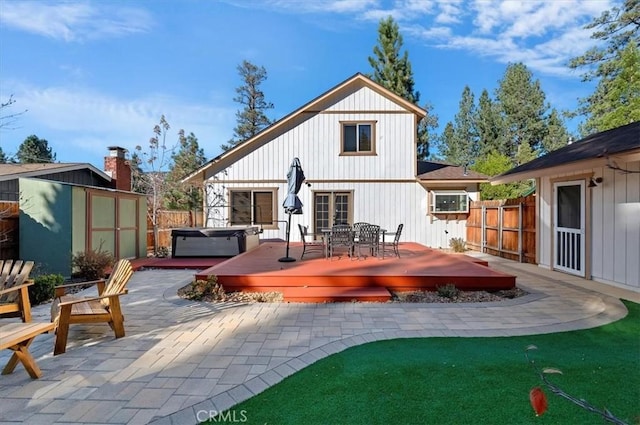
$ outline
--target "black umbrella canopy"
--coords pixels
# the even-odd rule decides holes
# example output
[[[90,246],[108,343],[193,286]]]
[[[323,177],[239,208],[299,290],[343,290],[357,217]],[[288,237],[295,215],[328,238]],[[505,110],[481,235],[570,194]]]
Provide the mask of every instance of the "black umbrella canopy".
[[[288,191],[287,195],[283,203],[284,208],[286,213],[291,214],[302,214],[302,204],[297,195],[305,179],[305,176],[298,158],[294,158],[287,173]]]

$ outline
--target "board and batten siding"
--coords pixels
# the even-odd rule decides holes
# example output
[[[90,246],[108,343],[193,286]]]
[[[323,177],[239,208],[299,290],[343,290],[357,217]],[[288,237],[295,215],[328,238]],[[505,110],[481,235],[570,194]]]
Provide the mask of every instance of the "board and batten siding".
[[[572,176],[583,176],[592,173],[594,177],[602,177],[604,181],[593,188],[587,188],[586,201],[589,214],[586,224],[587,240],[587,269],[592,280],[640,292],[640,161],[628,162],[617,161],[620,167],[634,172],[625,173],[605,167],[592,168],[573,173],[543,177],[538,191],[539,201],[539,241],[539,265],[548,268],[554,267],[551,257],[553,238],[552,229],[555,204],[552,181],[557,179],[570,180]]]
[[[299,158],[307,180],[312,187],[302,186],[299,196],[303,204],[303,215],[293,215],[290,239],[295,242],[300,240],[297,224],[313,226],[313,192],[352,192],[353,222],[364,221],[377,224],[391,232],[395,231],[399,223],[405,224],[401,241],[413,241],[434,247],[446,247],[450,237],[465,237],[465,220],[432,220],[427,211],[427,191],[416,181],[416,115],[365,85],[345,94],[328,98],[312,109],[302,112],[272,134],[269,140],[262,140],[246,148],[247,152],[242,157],[226,166],[213,167],[207,174],[205,184],[208,194],[222,194],[218,207],[208,208],[207,226],[217,227],[229,225],[228,192],[235,188],[277,188],[277,198],[274,219],[279,220],[276,230],[265,228],[261,238],[286,238],[286,225],[282,222],[288,219],[281,206],[287,193],[286,175],[293,158]],[[375,155],[341,155],[341,122],[374,122]]]

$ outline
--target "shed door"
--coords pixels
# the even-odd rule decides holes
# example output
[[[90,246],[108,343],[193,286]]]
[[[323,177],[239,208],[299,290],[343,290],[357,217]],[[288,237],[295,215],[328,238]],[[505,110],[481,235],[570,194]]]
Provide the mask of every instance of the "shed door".
[[[585,275],[585,181],[570,181],[554,183],[555,203],[554,238],[554,268],[566,272],[584,277]]]
[[[106,251],[112,252],[115,258],[135,258],[139,249],[138,233],[139,223],[139,202],[137,198],[99,192],[89,192],[90,206],[88,210],[89,233],[87,249]]]

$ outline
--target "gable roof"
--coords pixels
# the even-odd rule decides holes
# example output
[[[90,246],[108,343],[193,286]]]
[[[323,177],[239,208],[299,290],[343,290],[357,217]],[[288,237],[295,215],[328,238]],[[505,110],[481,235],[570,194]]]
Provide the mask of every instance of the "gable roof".
[[[294,122],[305,112],[317,112],[322,109],[323,104],[330,98],[341,92],[360,87],[367,87],[399,105],[408,111],[414,113],[420,120],[428,114],[425,110],[401,97],[359,72],[352,76],[276,122],[251,138],[235,146],[212,159],[184,178],[183,182],[199,179],[203,179],[205,172],[214,166],[223,168],[243,157],[258,147],[279,131],[281,131]]]
[[[418,180],[423,181],[441,181],[445,180],[449,182],[454,181],[477,182],[489,182],[489,177],[483,174],[467,169],[464,167],[437,161],[418,161]]]
[[[60,173],[86,169],[96,174],[107,182],[111,182],[111,177],[101,170],[88,163],[29,163],[25,164],[0,164],[0,181],[5,181],[12,180],[23,177],[37,177],[54,173]]]
[[[491,183],[496,184],[505,183],[568,171],[572,169],[582,169],[600,166],[607,164],[610,158],[620,154],[640,154],[640,121],[592,135],[521,165],[491,179]]]

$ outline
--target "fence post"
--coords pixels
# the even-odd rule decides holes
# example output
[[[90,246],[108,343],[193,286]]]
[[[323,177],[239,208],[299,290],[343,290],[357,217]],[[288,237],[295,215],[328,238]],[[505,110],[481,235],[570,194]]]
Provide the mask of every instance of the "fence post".
[[[486,239],[485,241],[486,223],[486,206],[482,204],[481,211],[481,247],[480,252],[484,253],[486,252],[485,247]]]
[[[523,261],[523,229],[522,231],[523,223],[523,204],[521,201],[518,205],[518,242],[519,262],[522,263]]]

